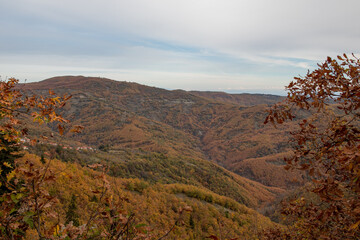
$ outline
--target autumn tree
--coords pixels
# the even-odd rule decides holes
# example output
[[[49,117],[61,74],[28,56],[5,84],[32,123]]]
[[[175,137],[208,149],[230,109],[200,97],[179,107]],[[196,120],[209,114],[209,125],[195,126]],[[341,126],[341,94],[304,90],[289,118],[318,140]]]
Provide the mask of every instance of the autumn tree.
[[[288,94],[286,100],[271,108],[265,122],[269,122],[275,125],[296,119],[299,121],[298,128],[292,132],[295,149],[292,157],[286,159],[286,169],[299,169],[305,171],[312,183],[310,191],[316,195],[318,199],[312,200],[301,198],[288,202],[283,210],[284,214],[296,220],[290,231],[272,230],[265,235],[263,239],[360,239],[360,127],[360,60],[353,55],[349,57],[345,54],[334,59],[328,57],[324,63],[318,65],[317,69],[307,73],[306,77],[297,77],[287,86]],[[299,120],[295,117],[300,113],[303,117],[310,114],[309,118]]]
[[[20,115],[32,117],[34,121],[41,123],[55,122],[59,123],[58,128],[62,134],[64,127],[62,124],[68,122],[56,113],[56,109],[61,108],[70,97],[69,96],[59,97],[49,90],[49,96],[24,96],[16,87],[18,80],[11,78],[6,81],[0,81],[0,170],[1,174],[0,209],[0,231],[4,239],[21,239],[28,228],[35,228],[39,235],[40,239],[43,238],[43,231],[41,223],[40,215],[45,213],[53,199],[40,188],[43,182],[51,180],[51,176],[47,175],[40,169],[34,169],[33,163],[27,163],[26,166],[19,166],[16,161],[19,156],[18,151],[21,136],[26,136],[28,131],[20,121]],[[37,142],[34,138],[32,141]]]
[[[28,130],[22,125],[19,119],[20,115],[32,116],[33,120],[40,123],[49,122],[59,122],[58,128],[63,131],[64,127],[62,124],[66,123],[67,121],[54,111],[56,109],[62,107],[71,96],[62,96],[64,97],[54,96],[53,92],[49,91],[49,97],[39,96],[24,96],[20,91],[15,89],[18,82],[19,81],[11,77],[8,81],[0,81],[0,161],[0,193],[10,192],[11,188],[8,179],[14,172],[14,160],[19,157],[19,147],[20,137],[27,135]]]

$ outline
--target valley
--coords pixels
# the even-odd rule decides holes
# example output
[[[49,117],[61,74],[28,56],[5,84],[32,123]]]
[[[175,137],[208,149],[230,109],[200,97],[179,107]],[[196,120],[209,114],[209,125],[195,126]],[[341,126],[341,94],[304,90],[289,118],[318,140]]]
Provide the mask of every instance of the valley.
[[[202,94],[178,90],[172,91],[125,82],[117,82],[109,79],[79,77],[58,77],[39,82],[22,85],[20,89],[40,94],[47,94],[49,88],[59,94],[71,94],[73,97],[63,111],[64,117],[70,120],[72,124],[86,126],[81,134],[66,133],[61,141],[72,141],[95,147],[106,146],[112,152],[129,150],[161,153],[170,157],[183,157],[206,160],[219,165],[235,173],[261,183],[266,186],[280,188],[285,190],[302,184],[303,180],[300,174],[289,173],[281,167],[283,157],[289,152],[290,147],[288,143],[290,125],[284,125],[276,129],[272,126],[263,124],[269,105],[279,101],[282,97],[263,95],[239,95],[237,100],[219,101],[225,97],[215,98],[213,94]],[[289,174],[293,177],[289,181]]]
[[[273,221],[258,212],[265,213],[277,220],[275,213],[279,199],[303,184],[305,180],[302,173],[285,171],[283,159],[291,154],[291,145],[289,141],[289,133],[296,123],[288,123],[276,128],[263,124],[270,106],[284,99],[278,96],[257,94],[253,95],[245,94],[232,95],[224,93],[206,92],[190,92],[179,90],[172,91],[126,82],[120,82],[108,79],[77,76],[57,77],[34,83],[21,84],[16,87],[26,96],[36,95],[49,96],[49,88],[58,96],[71,94],[71,98],[59,113],[70,122],[62,135],[57,132],[57,125],[52,123],[38,125],[25,117],[21,118],[30,135],[38,138],[34,146],[28,138],[22,139],[28,152],[49,161],[63,169],[72,169],[73,173],[65,173],[75,179],[90,166],[105,166],[106,176],[114,182],[118,182],[116,191],[126,195],[128,199],[133,199],[131,204],[121,203],[130,212],[136,211],[137,220],[155,228],[152,233],[158,236],[167,229],[160,226],[166,218],[170,222],[177,222],[176,207],[169,206],[172,201],[192,207],[190,230],[188,225],[170,234],[190,239],[221,234],[221,225],[228,231],[229,236],[254,237],[265,228],[277,226]],[[71,195],[76,195],[85,205],[90,203],[90,195],[85,196],[75,193],[92,182],[84,176],[73,185],[72,190],[61,190],[61,185],[48,188],[54,196],[67,202]],[[143,203],[147,198],[162,199],[162,203]],[[84,126],[80,133],[71,132],[71,126]],[[134,208],[132,204],[142,206],[150,211],[139,208]],[[204,214],[212,214],[213,217],[205,217]],[[194,229],[194,223],[202,228]],[[225,227],[218,222],[230,224]],[[212,223],[203,221],[208,218]],[[168,208],[172,208],[174,212],[169,212]],[[83,216],[79,220],[84,221]]]

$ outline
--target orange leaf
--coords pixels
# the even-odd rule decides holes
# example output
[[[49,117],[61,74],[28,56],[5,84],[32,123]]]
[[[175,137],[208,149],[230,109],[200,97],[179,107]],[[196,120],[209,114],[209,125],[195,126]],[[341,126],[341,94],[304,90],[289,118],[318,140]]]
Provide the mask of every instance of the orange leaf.
[[[64,131],[64,127],[63,126],[59,124],[58,127],[58,128],[60,135],[63,135]]]
[[[360,223],[360,219],[359,221],[352,225],[349,229],[349,230],[353,230],[357,229]]]

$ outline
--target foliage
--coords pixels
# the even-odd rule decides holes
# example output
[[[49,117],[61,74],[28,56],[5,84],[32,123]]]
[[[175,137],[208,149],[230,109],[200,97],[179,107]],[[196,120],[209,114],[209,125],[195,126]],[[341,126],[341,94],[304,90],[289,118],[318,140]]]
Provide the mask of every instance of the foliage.
[[[89,151],[85,151],[81,152],[76,150],[62,149],[60,154],[55,153],[55,158],[59,159],[65,162],[76,162],[83,166],[95,163],[100,163],[108,166],[108,174],[112,176],[127,178],[138,178],[144,180],[149,183],[181,183],[206,188],[211,191],[216,193],[233,199],[247,206],[254,207],[258,206],[265,202],[269,202],[273,200],[275,195],[283,190],[276,188],[266,187],[260,184],[237,175],[207,160],[192,158],[181,156],[177,157],[167,154],[126,149],[117,152]],[[38,144],[28,150],[40,156],[44,152],[54,152],[54,146],[42,144]],[[127,186],[127,188],[133,188],[136,186]],[[138,190],[142,191],[140,184]]]
[[[27,128],[23,127],[19,119],[19,115],[26,113],[32,116],[33,120],[40,123],[57,121],[59,130],[63,131],[65,127],[61,124],[67,121],[59,115],[55,113],[54,109],[64,106],[65,102],[71,98],[67,96],[59,97],[53,97],[54,93],[50,91],[49,93],[50,97],[25,96],[18,90],[13,89],[18,82],[18,80],[11,78],[7,81],[0,81],[0,119],[1,123],[0,128],[0,177],[0,193],[9,192],[10,190],[7,177],[14,173],[14,160],[19,157],[18,152],[19,135],[26,135],[28,131]]]
[[[295,222],[290,232],[274,231],[270,234],[278,233],[279,239],[283,239],[286,234],[292,239],[360,239],[360,231],[360,139],[360,60],[354,56],[350,57],[344,54],[336,60],[329,57],[323,64],[319,64],[317,69],[309,73],[304,77],[295,77],[295,81],[291,82],[287,87],[289,92],[285,102],[274,106],[270,111],[265,122],[270,122],[274,124],[281,124],[288,120],[294,120],[296,110],[307,111],[312,115],[309,119],[305,119],[299,123],[299,129],[292,133],[295,144],[294,156],[286,159],[288,169],[297,169],[306,171],[314,186],[311,191],[320,197],[320,201],[310,201],[304,198],[296,199],[288,203],[283,213],[294,218]]]
[[[46,162],[43,154],[41,154],[41,159],[40,160],[42,164],[45,164]]]
[[[66,221],[65,223],[67,224],[71,222],[73,223],[73,225],[78,227],[79,225],[79,214],[77,212],[78,208],[77,207],[76,200],[76,196],[73,194],[71,197],[70,203],[69,204],[68,209],[66,213]]]
[[[10,140],[10,141],[5,139],[2,135],[0,135],[1,143],[3,147],[0,151],[0,194],[2,194],[6,192],[10,192],[11,190],[7,185],[7,180],[8,182],[7,176],[15,169],[13,168],[15,159],[21,156],[19,152],[19,148],[16,143],[15,141]]]
[[[174,228],[165,239],[203,239],[207,236],[218,235],[222,232],[223,239],[230,239],[237,235],[241,239],[254,237],[257,231],[274,225],[270,220],[260,215],[256,211],[229,199],[193,186],[181,185],[178,189],[184,188],[191,192],[202,192],[213,196],[214,201],[210,203],[195,197],[190,197],[178,191],[172,191],[173,185],[161,184],[150,185],[141,192],[128,190],[127,186],[135,185],[145,182],[137,179],[125,179],[106,176],[110,186],[106,194],[111,202],[119,202],[118,210],[126,217],[131,216],[129,226],[135,227],[139,234],[146,232],[150,239],[158,239]],[[51,197],[59,200],[53,203],[52,207],[56,213],[54,217],[44,215],[46,221],[55,232],[59,218],[60,223],[64,223],[72,195],[76,194],[76,200],[79,216],[80,227],[86,223],[93,212],[101,206],[105,209],[110,205],[106,203],[99,192],[102,188],[101,173],[88,167],[82,167],[74,163],[62,162],[53,158],[49,169],[57,176],[55,180],[42,185]],[[41,167],[40,158],[26,153],[19,161],[23,163],[30,160],[34,162],[34,167]],[[96,222],[102,220],[101,216],[92,222],[102,228],[110,225]],[[237,212],[222,206],[232,207],[225,202],[237,204]],[[66,234],[60,229],[65,229],[66,224],[59,225],[59,235]],[[191,206],[192,212],[184,211],[181,214],[180,209],[187,209]],[[194,228],[191,228],[190,219],[190,213],[194,223]],[[33,235],[27,234],[29,240],[37,237],[30,238]]]
[[[69,122],[55,111],[64,106],[70,97],[66,96],[62,97],[55,96],[53,92],[49,90],[49,97],[39,96],[23,96],[15,87],[18,81],[12,78],[7,81],[0,82],[0,118],[1,122],[0,129],[1,138],[0,149],[7,152],[2,152],[0,171],[4,174],[1,182],[7,188],[1,192],[0,201],[0,232],[3,239],[22,239],[28,237],[32,230],[34,230],[34,236],[29,238],[48,239],[76,239],[80,238],[103,239],[118,239],[122,237],[126,239],[142,238],[146,239],[148,235],[142,235],[132,224],[132,219],[121,212],[121,199],[114,200],[108,194],[110,186],[104,173],[97,176],[101,185],[98,189],[93,190],[93,194],[98,195],[99,202],[90,213],[89,218],[83,225],[78,226],[77,217],[75,213],[75,198],[72,198],[64,224],[59,217],[56,207],[60,199],[50,194],[47,187],[57,179],[54,170],[50,168],[51,161],[41,165],[36,165],[33,159],[29,159],[24,162],[18,161],[17,156],[12,154],[12,147],[16,147],[22,135],[27,135],[27,129],[20,123],[19,114],[29,115],[39,124],[59,122],[57,127],[60,134],[64,133],[65,128],[63,124]],[[76,126],[70,131],[77,132],[83,127]],[[48,139],[44,135],[42,139]],[[33,138],[32,143],[37,141]]]
[[[241,204],[230,198],[222,196],[219,195],[204,189],[198,188],[190,185],[176,184],[170,184],[165,188],[167,188],[173,193],[181,193],[186,195],[187,197],[194,198],[210,203],[218,204],[218,205],[230,210],[235,211],[242,213],[249,213],[247,209]]]

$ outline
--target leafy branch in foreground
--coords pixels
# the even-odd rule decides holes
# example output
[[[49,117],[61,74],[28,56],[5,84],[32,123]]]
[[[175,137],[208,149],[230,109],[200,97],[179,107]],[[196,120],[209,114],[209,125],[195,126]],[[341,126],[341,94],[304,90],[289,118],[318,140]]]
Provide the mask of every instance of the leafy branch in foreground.
[[[14,89],[18,83],[18,79],[11,78],[7,81],[0,81],[0,148],[1,154],[0,173],[0,194],[9,191],[6,177],[10,172],[14,171],[14,160],[20,156],[15,154],[19,149],[20,137],[28,134],[28,130],[23,125],[20,120],[20,115],[32,116],[33,120],[41,124],[43,123],[58,122],[58,129],[64,129],[64,124],[69,122],[56,113],[56,110],[64,106],[71,96],[65,96],[61,97],[55,96],[51,90],[48,97],[34,95],[30,97],[22,94],[19,89]],[[36,143],[36,139],[32,139],[32,143]]]
[[[293,200],[283,209],[283,213],[288,216],[292,216],[295,220],[289,231],[271,230],[265,234],[264,239],[360,239],[360,233],[360,128],[360,60],[354,56],[350,57],[344,54],[336,59],[328,58],[323,64],[319,64],[317,69],[309,73],[304,77],[296,77],[287,87],[288,95],[285,101],[272,107],[264,123],[280,124],[294,119],[299,112],[308,112],[310,117],[299,122],[297,130],[292,132],[295,147],[293,156],[286,159],[286,169],[298,169],[306,171],[313,184],[311,190],[318,198],[318,200],[311,200],[303,198]]]

